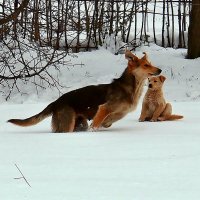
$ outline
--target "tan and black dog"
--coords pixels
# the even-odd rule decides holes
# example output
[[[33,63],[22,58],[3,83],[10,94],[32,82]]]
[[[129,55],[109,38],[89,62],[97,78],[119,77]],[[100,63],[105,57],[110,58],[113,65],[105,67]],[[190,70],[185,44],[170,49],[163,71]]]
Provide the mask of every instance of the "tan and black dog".
[[[47,117],[52,116],[52,132],[65,132],[82,131],[87,130],[88,126],[87,120],[93,120],[91,127],[93,129],[97,129],[102,126],[104,127],[108,127],[112,125],[112,123],[120,119],[125,116],[128,112],[132,111],[136,108],[139,99],[141,95],[144,83],[146,78],[153,75],[157,75],[161,73],[160,69],[152,65],[147,59],[146,53],[141,59],[127,50],[125,56],[128,60],[128,65],[122,74],[119,78],[115,79],[109,84],[92,85],[77,89],[67,93],[63,95],[55,101],[50,104],[41,112],[29,118],[25,119],[11,119],[7,121],[20,126],[29,126],[34,125],[38,123]]]
[[[144,97],[143,101],[141,114],[139,120],[139,121],[143,122],[144,121],[149,121],[153,122],[158,121],[175,120],[183,118],[184,117],[180,115],[176,115],[172,114],[172,107],[170,103],[166,103],[163,93],[162,87],[164,82],[166,79],[167,78],[162,75],[155,77],[151,77],[148,79],[149,83],[148,89]]]

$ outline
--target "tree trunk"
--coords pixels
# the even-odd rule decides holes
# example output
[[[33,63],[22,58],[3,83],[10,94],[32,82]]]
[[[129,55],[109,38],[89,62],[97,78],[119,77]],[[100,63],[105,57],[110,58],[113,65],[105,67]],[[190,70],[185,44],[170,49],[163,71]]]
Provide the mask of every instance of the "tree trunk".
[[[33,24],[35,32],[34,33],[35,41],[39,41],[40,43],[40,35],[39,20],[39,0],[36,0],[35,3],[35,14],[34,12],[35,16],[34,21],[34,26]]]
[[[188,32],[188,57],[189,59],[193,59],[199,57],[200,57],[200,21],[199,23],[200,17],[200,0],[192,0],[192,9],[190,19],[190,24]]]

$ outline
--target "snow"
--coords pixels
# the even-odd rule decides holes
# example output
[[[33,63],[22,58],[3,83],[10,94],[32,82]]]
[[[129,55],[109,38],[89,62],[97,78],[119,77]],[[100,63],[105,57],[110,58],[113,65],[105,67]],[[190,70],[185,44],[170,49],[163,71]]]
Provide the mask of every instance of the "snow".
[[[0,197],[5,200],[18,199],[22,200],[27,199],[47,199],[52,200],[56,199],[85,200],[96,199],[101,200],[105,199],[128,200],[134,199],[138,200],[177,199],[199,199],[200,195],[200,182],[199,178],[200,174],[200,149],[199,145],[200,141],[200,131],[199,122],[200,102],[173,102],[174,109],[174,113],[185,114],[185,119],[181,121],[156,123],[146,122],[142,123],[138,121],[141,105],[139,105],[135,113],[131,113],[123,119],[108,129],[103,129],[98,132],[83,132],[72,134],[50,134],[50,120],[45,120],[37,126],[25,128],[13,126],[4,122],[12,115],[22,117],[39,111],[46,105],[42,104],[31,104],[0,106],[1,113],[5,113],[1,118],[1,126],[0,135],[1,139],[0,152],[1,161],[0,170]],[[20,173],[15,166],[16,163],[31,186],[30,188],[23,179],[13,179],[21,177]]]
[[[167,79],[164,86],[165,97],[172,105],[174,114],[184,115],[184,120],[164,122],[138,122],[141,109],[142,98],[135,112],[131,113],[108,129],[101,129],[96,132],[86,132],[62,134],[51,134],[50,118],[35,126],[25,128],[15,126],[5,122],[11,118],[23,118],[28,117],[39,112],[49,103],[57,98],[61,94],[54,88],[48,88],[44,90],[36,90],[31,81],[25,85],[19,81],[19,88],[25,95],[18,94],[17,90],[13,90],[11,97],[7,103],[3,94],[0,99],[0,126],[0,199],[7,200],[32,200],[37,199],[60,200],[64,199],[73,200],[178,200],[196,200],[200,198],[200,134],[199,116],[200,110],[200,72],[199,67],[200,59],[190,60],[185,59],[186,49],[178,49],[162,48],[155,45],[145,46],[137,49],[136,55],[141,56],[143,51],[147,52],[151,63],[161,68]],[[100,50],[84,53],[78,53],[78,57],[68,58],[72,64],[82,63],[84,65],[65,66],[61,67],[58,75],[60,83],[65,86],[59,90],[64,93],[73,89],[91,84],[107,83],[122,73],[127,64],[123,54],[117,56],[100,47]],[[17,165],[31,186],[26,183],[16,166]],[[52,68],[51,74],[56,73]],[[1,88],[2,93],[6,88]]]

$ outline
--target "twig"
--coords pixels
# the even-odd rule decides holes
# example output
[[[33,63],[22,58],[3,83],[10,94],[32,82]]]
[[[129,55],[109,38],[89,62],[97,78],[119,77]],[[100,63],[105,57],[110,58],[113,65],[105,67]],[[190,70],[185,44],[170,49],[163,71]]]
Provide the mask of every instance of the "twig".
[[[30,188],[31,186],[21,171],[17,165],[16,163],[15,165],[16,167],[22,176],[23,177],[15,178],[13,179],[24,179],[25,181],[29,186]]]

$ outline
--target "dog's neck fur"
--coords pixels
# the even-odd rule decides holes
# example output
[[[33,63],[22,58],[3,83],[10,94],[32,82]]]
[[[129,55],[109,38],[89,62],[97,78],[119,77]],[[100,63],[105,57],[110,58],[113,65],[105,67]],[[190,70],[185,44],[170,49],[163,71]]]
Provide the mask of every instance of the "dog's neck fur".
[[[122,74],[120,78],[114,80],[116,81],[120,81],[124,86],[124,88],[129,95],[130,95],[132,103],[132,109],[134,110],[136,107],[141,96],[143,91],[143,87],[145,82],[145,78],[138,77],[136,74],[129,73],[131,72],[127,68]]]
[[[125,69],[121,76],[122,77],[120,77],[117,79],[114,80],[121,82],[124,87],[127,91],[128,92],[132,94],[135,92],[136,84],[135,76],[133,76],[133,75],[129,73],[127,69]]]

